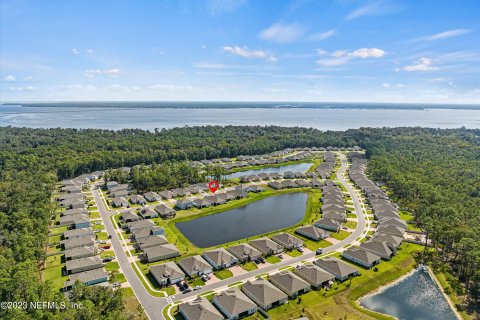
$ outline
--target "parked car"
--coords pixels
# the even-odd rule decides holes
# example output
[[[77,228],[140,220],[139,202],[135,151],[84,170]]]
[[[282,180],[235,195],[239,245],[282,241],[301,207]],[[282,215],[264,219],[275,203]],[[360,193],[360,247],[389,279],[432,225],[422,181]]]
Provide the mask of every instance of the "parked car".
[[[188,293],[192,291],[190,288],[188,288],[184,290],[183,293],[184,294]]]
[[[184,289],[188,289],[189,287],[188,283],[187,282],[183,282],[182,286],[183,286]]]
[[[204,282],[207,282],[208,281],[208,277],[206,275],[202,275],[201,278]]]
[[[318,248],[317,250],[316,248],[316,255],[319,255],[323,253],[323,249],[322,248]]]
[[[105,244],[108,243],[104,240],[99,240],[98,243],[101,244]]]
[[[262,257],[260,257],[259,260],[261,263],[265,263],[267,261]]]
[[[283,259],[284,257],[281,253],[280,255],[279,253],[278,258]]]
[[[203,286],[196,286],[192,289],[194,290],[198,290],[203,288]]]
[[[110,235],[109,234],[108,239],[112,239],[112,236]]]
[[[104,245],[100,248],[106,249],[110,249],[110,245]]]
[[[305,250],[301,247],[297,247],[297,251],[302,252]]]

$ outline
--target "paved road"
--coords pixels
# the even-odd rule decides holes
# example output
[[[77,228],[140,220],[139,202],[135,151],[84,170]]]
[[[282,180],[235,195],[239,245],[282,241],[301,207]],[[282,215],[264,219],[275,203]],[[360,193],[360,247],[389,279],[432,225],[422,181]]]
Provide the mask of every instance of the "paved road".
[[[150,319],[164,319],[162,313],[163,308],[169,304],[165,298],[160,298],[152,296],[145,288],[137,276],[131,265],[116,234],[113,226],[108,216],[115,214],[107,210],[102,202],[98,191],[94,190],[93,194],[101,215],[104,221],[107,233],[112,236],[112,244],[118,261],[137,298],[144,308],[147,314]],[[185,294],[176,295],[172,300],[179,299],[177,300],[192,299],[198,295],[208,291],[217,290],[236,282],[248,280],[262,274],[271,272],[283,267],[299,264],[302,261],[315,258],[315,252],[311,252],[288,260],[284,260],[278,263],[240,275],[236,276],[210,284],[206,284],[202,289]],[[341,162],[341,166],[337,173],[337,179],[347,190],[350,193],[358,220],[357,227],[353,233],[343,240],[323,250],[323,254],[335,251],[355,241],[365,230],[366,226],[366,222],[357,193],[346,182],[342,176],[346,169],[347,160],[344,154],[338,153]]]
[[[113,249],[115,253],[116,259],[121,267],[122,271],[133,290],[138,300],[143,307],[149,319],[163,319],[162,312],[163,308],[167,305],[165,298],[161,298],[153,296],[147,291],[130,264],[131,262],[127,256],[123,249],[122,244],[115,231],[115,229],[110,219],[111,214],[112,215],[116,213],[107,210],[103,201],[102,200],[98,190],[93,189],[92,193],[98,208],[108,235],[111,235],[111,241]]]

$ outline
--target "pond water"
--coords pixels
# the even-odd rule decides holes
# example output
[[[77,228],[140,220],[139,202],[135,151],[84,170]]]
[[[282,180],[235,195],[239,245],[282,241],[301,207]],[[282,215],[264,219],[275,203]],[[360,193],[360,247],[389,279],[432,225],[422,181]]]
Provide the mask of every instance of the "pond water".
[[[183,222],[176,223],[176,227],[197,247],[204,248],[234,241],[254,236],[289,227],[299,222],[303,219],[305,213],[308,195],[305,193],[291,193],[269,197],[246,205],[241,207],[219,213]]]
[[[226,179],[228,179],[237,178],[241,176],[248,175],[263,173],[277,173],[281,175],[283,175],[283,173],[287,171],[298,172],[298,171],[302,172],[306,172],[312,164],[313,163],[307,162],[309,163],[304,163],[294,164],[277,167],[266,167],[266,168],[250,170],[242,171],[237,172],[226,175]]]
[[[367,296],[360,299],[360,304],[367,309],[390,315],[401,320],[456,320],[457,318],[440,290],[428,272],[417,270],[410,275],[398,282],[374,295]]]

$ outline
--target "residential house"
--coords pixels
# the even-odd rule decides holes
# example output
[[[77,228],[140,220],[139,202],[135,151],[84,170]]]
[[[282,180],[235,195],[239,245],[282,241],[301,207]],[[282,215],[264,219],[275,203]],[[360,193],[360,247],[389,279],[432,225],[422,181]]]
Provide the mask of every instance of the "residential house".
[[[118,190],[120,191],[111,192],[109,196],[112,198],[125,198],[129,195],[129,191],[127,190]]]
[[[202,275],[212,273],[213,271],[212,266],[204,259],[199,255],[192,256],[182,259],[177,263],[182,270],[191,278]]]
[[[257,279],[248,281],[242,285],[242,291],[263,310],[268,310],[272,308],[283,304],[288,301],[288,296],[283,292],[268,281],[262,278],[257,278]]]
[[[93,246],[95,242],[94,237],[83,237],[79,238],[76,238],[60,241],[60,245],[66,250],[79,247],[89,246]]]
[[[175,284],[184,280],[185,278],[185,274],[174,262],[170,261],[163,264],[155,265],[150,268],[150,273],[154,278],[160,286],[164,286],[168,285]]]
[[[112,206],[116,208],[124,207],[127,208],[130,206],[128,200],[124,197],[120,197],[116,198],[113,198],[111,201]]]
[[[66,210],[60,214],[62,215],[60,216],[64,216],[76,214],[83,214],[88,215],[89,213],[88,209],[86,208],[78,208],[76,209],[70,209]]]
[[[338,259],[331,257],[328,258],[320,259],[315,262],[316,265],[321,268],[334,275],[338,281],[344,281],[351,277],[361,275],[358,269]]]
[[[223,320],[224,318],[218,310],[204,297],[197,297],[196,299],[182,303],[179,307],[179,312],[183,317],[186,320]]]
[[[291,171],[285,171],[283,175],[283,178],[286,179],[294,179],[295,177],[295,173]]]
[[[294,181],[299,187],[311,187],[311,184],[306,180],[300,179],[298,179]]]
[[[385,226],[381,225],[383,226],[379,226],[376,231],[378,233],[390,234],[398,237],[402,237],[403,238],[405,230],[405,229],[400,227],[394,226]]]
[[[268,183],[268,186],[272,188],[272,189],[279,190],[284,188],[285,187],[282,182],[276,181],[272,181]]]
[[[298,296],[311,290],[310,284],[296,275],[291,272],[285,270],[274,274],[269,277],[270,282],[274,284],[278,288],[287,294],[290,298],[294,298]]]
[[[64,251],[65,260],[70,260],[83,258],[95,256],[97,253],[95,246],[86,246],[82,247],[79,247],[68,249]]]
[[[251,241],[248,243],[253,247],[260,251],[263,255],[267,256],[281,253],[284,251],[284,247],[272,240],[268,238],[264,237],[263,238],[259,238]]]
[[[178,250],[175,245],[171,244],[164,244],[166,245],[162,245],[153,247],[145,248],[142,255],[142,259],[145,261],[149,262],[153,262],[172,258],[180,256],[180,254]]]
[[[148,228],[146,229],[150,229],[154,227],[155,225],[152,221],[148,220],[140,220],[132,222],[126,224],[124,227],[125,228],[130,232],[133,233],[137,231],[138,230]]]
[[[226,200],[220,197],[212,195],[213,196],[207,196],[203,198],[208,201],[213,205],[220,205],[226,203]]]
[[[134,230],[136,231],[131,232],[131,239],[134,241],[138,242],[145,238],[152,236],[163,235],[164,235],[164,229],[161,227],[157,226],[153,226],[150,228],[145,228]]]
[[[77,280],[84,284],[88,286],[97,284],[107,282],[109,278],[108,272],[103,268],[100,268],[91,270],[70,275],[68,280],[65,283],[63,288],[64,292],[73,288]]]
[[[294,181],[290,180],[285,180],[281,183],[283,184],[285,188],[297,188],[298,186]]]
[[[67,274],[70,274],[77,273],[94,269],[101,268],[103,267],[103,260],[98,256],[92,256],[88,257],[76,259],[66,261],[66,270]]]
[[[138,210],[139,215],[144,219],[149,219],[158,217],[158,212],[150,207],[143,207]]]
[[[309,283],[313,288],[318,289],[325,287],[332,283],[335,279],[335,276],[328,272],[322,269],[315,265],[309,264],[305,264],[303,265],[299,265],[292,271],[301,278]]]
[[[330,233],[319,228],[315,226],[310,225],[306,225],[296,229],[295,232],[296,233],[300,235],[310,239],[316,241],[322,240],[330,236]]]
[[[383,242],[375,240],[372,240],[361,243],[359,246],[366,251],[370,252],[380,257],[385,260],[390,260],[391,258],[395,253],[390,248],[387,244],[386,242]]]
[[[108,191],[109,190],[110,190],[118,186],[119,185],[118,182],[114,181],[110,181],[108,182],[107,182],[106,186]]]
[[[94,233],[92,229],[90,228],[80,228],[78,229],[74,229],[66,230],[63,235],[63,238],[66,239],[70,239],[84,237],[93,237],[94,235]]]
[[[341,230],[342,224],[340,221],[326,218],[322,218],[315,222],[315,226],[322,229],[330,231],[338,232]]]
[[[237,245],[227,248],[227,252],[228,251],[237,258],[240,262],[244,262],[256,260],[262,256],[262,253],[256,249],[249,245],[245,243],[244,243]]]
[[[131,210],[125,210],[121,212],[121,214],[120,219],[125,222],[131,222],[140,220],[140,217],[137,215]]]
[[[164,204],[160,204],[155,207],[155,211],[157,211],[160,216],[165,219],[172,218],[176,216],[176,211],[173,209],[169,207]]]
[[[337,212],[326,212],[322,214],[322,218],[324,219],[328,219],[338,221],[338,222],[343,223],[347,222],[347,216],[345,213]]]
[[[186,190],[182,188],[176,188],[171,190],[170,190],[175,196],[176,197],[183,197],[187,195],[188,194]]]
[[[175,207],[182,210],[185,210],[192,207],[192,200],[188,199],[181,199],[176,201]]]
[[[146,201],[142,196],[138,195],[131,195],[130,198],[131,203],[135,204],[144,205],[146,204]]]
[[[342,257],[350,261],[362,266],[366,268],[370,268],[374,266],[375,265],[380,263],[381,259],[380,257],[372,253],[361,248],[355,247],[350,247],[342,253]]]
[[[59,221],[59,225],[66,226],[70,226],[76,229],[79,228],[86,228],[90,227],[90,220],[88,215],[86,214],[71,214],[73,215],[64,216],[60,217]]]
[[[152,202],[160,201],[162,198],[158,193],[152,192],[148,192],[144,194],[144,197],[147,201]]]
[[[236,258],[230,253],[223,248],[219,248],[203,252],[202,256],[205,260],[217,270],[222,269],[228,268],[238,263],[238,259]]]
[[[162,191],[158,193],[163,199],[167,200],[172,198],[176,196],[174,193],[168,190],[164,191]]]
[[[250,185],[249,188],[250,192],[257,193],[265,191],[265,190],[262,186],[256,185]]]
[[[149,236],[138,239],[135,245],[136,248],[142,251],[143,251],[147,248],[163,245],[168,244],[168,241],[164,235],[149,235]]]
[[[290,250],[301,247],[304,245],[304,241],[288,233],[284,232],[279,234],[278,234],[271,237],[271,239],[279,244],[286,249]]]
[[[320,181],[315,177],[314,177],[311,182],[311,186],[314,188],[318,188],[317,189],[322,187],[323,185],[324,184]]]
[[[384,242],[388,245],[391,250],[394,251],[400,246],[404,239],[401,237],[389,234],[385,234],[376,232],[373,237],[372,240]]]
[[[201,209],[202,208],[210,207],[213,204],[207,200],[200,198],[193,200],[192,205],[197,208]]]
[[[241,291],[237,288],[232,287],[226,290],[217,295],[213,297],[212,303],[230,320],[235,320],[255,314],[258,309],[257,305]]]

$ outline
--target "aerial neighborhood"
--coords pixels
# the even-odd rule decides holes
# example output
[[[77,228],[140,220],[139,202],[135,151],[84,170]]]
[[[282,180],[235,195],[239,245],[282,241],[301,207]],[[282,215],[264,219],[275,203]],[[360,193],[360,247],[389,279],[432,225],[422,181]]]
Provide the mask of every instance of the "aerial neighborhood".
[[[210,192],[208,181],[161,190],[136,191],[127,180],[121,183],[104,178],[106,172],[97,172],[61,182],[56,198],[59,214],[55,221],[55,227],[62,227],[63,233],[59,243],[66,262],[61,276],[67,277],[62,287],[66,291],[72,289],[78,281],[88,285],[109,285],[114,274],[131,266],[117,266],[115,273],[105,268],[119,253],[132,256],[145,281],[163,296],[176,296],[179,302],[173,310],[187,320],[202,319],[238,319],[258,313],[267,315],[269,311],[312,291],[327,290],[335,284],[360,276],[365,269],[371,269],[394,256],[404,239],[407,223],[400,218],[398,206],[390,201],[385,191],[365,175],[366,159],[359,148],[342,149],[329,147],[288,149],[261,156],[242,156],[189,162],[190,166],[206,171],[211,166],[219,166],[224,170],[219,191]],[[195,246],[175,226],[177,222],[215,215],[231,207],[244,206],[256,199],[292,193],[301,192],[317,197],[314,204],[318,211],[312,211],[299,223],[284,229],[203,249]],[[103,224],[112,223],[116,233],[100,240],[97,235],[104,233]],[[225,282],[224,288],[209,296],[198,295],[212,286],[218,287]],[[281,170],[284,163],[288,165],[303,165],[309,170]],[[364,208],[354,203],[359,199],[352,192],[353,188],[362,196]],[[122,246],[116,248],[110,237],[118,237]],[[125,167],[118,169],[128,177],[132,169]],[[280,170],[261,172],[272,165]],[[251,274],[247,281],[233,281]],[[102,254],[113,245],[116,251]],[[335,243],[340,250],[328,249]]]

